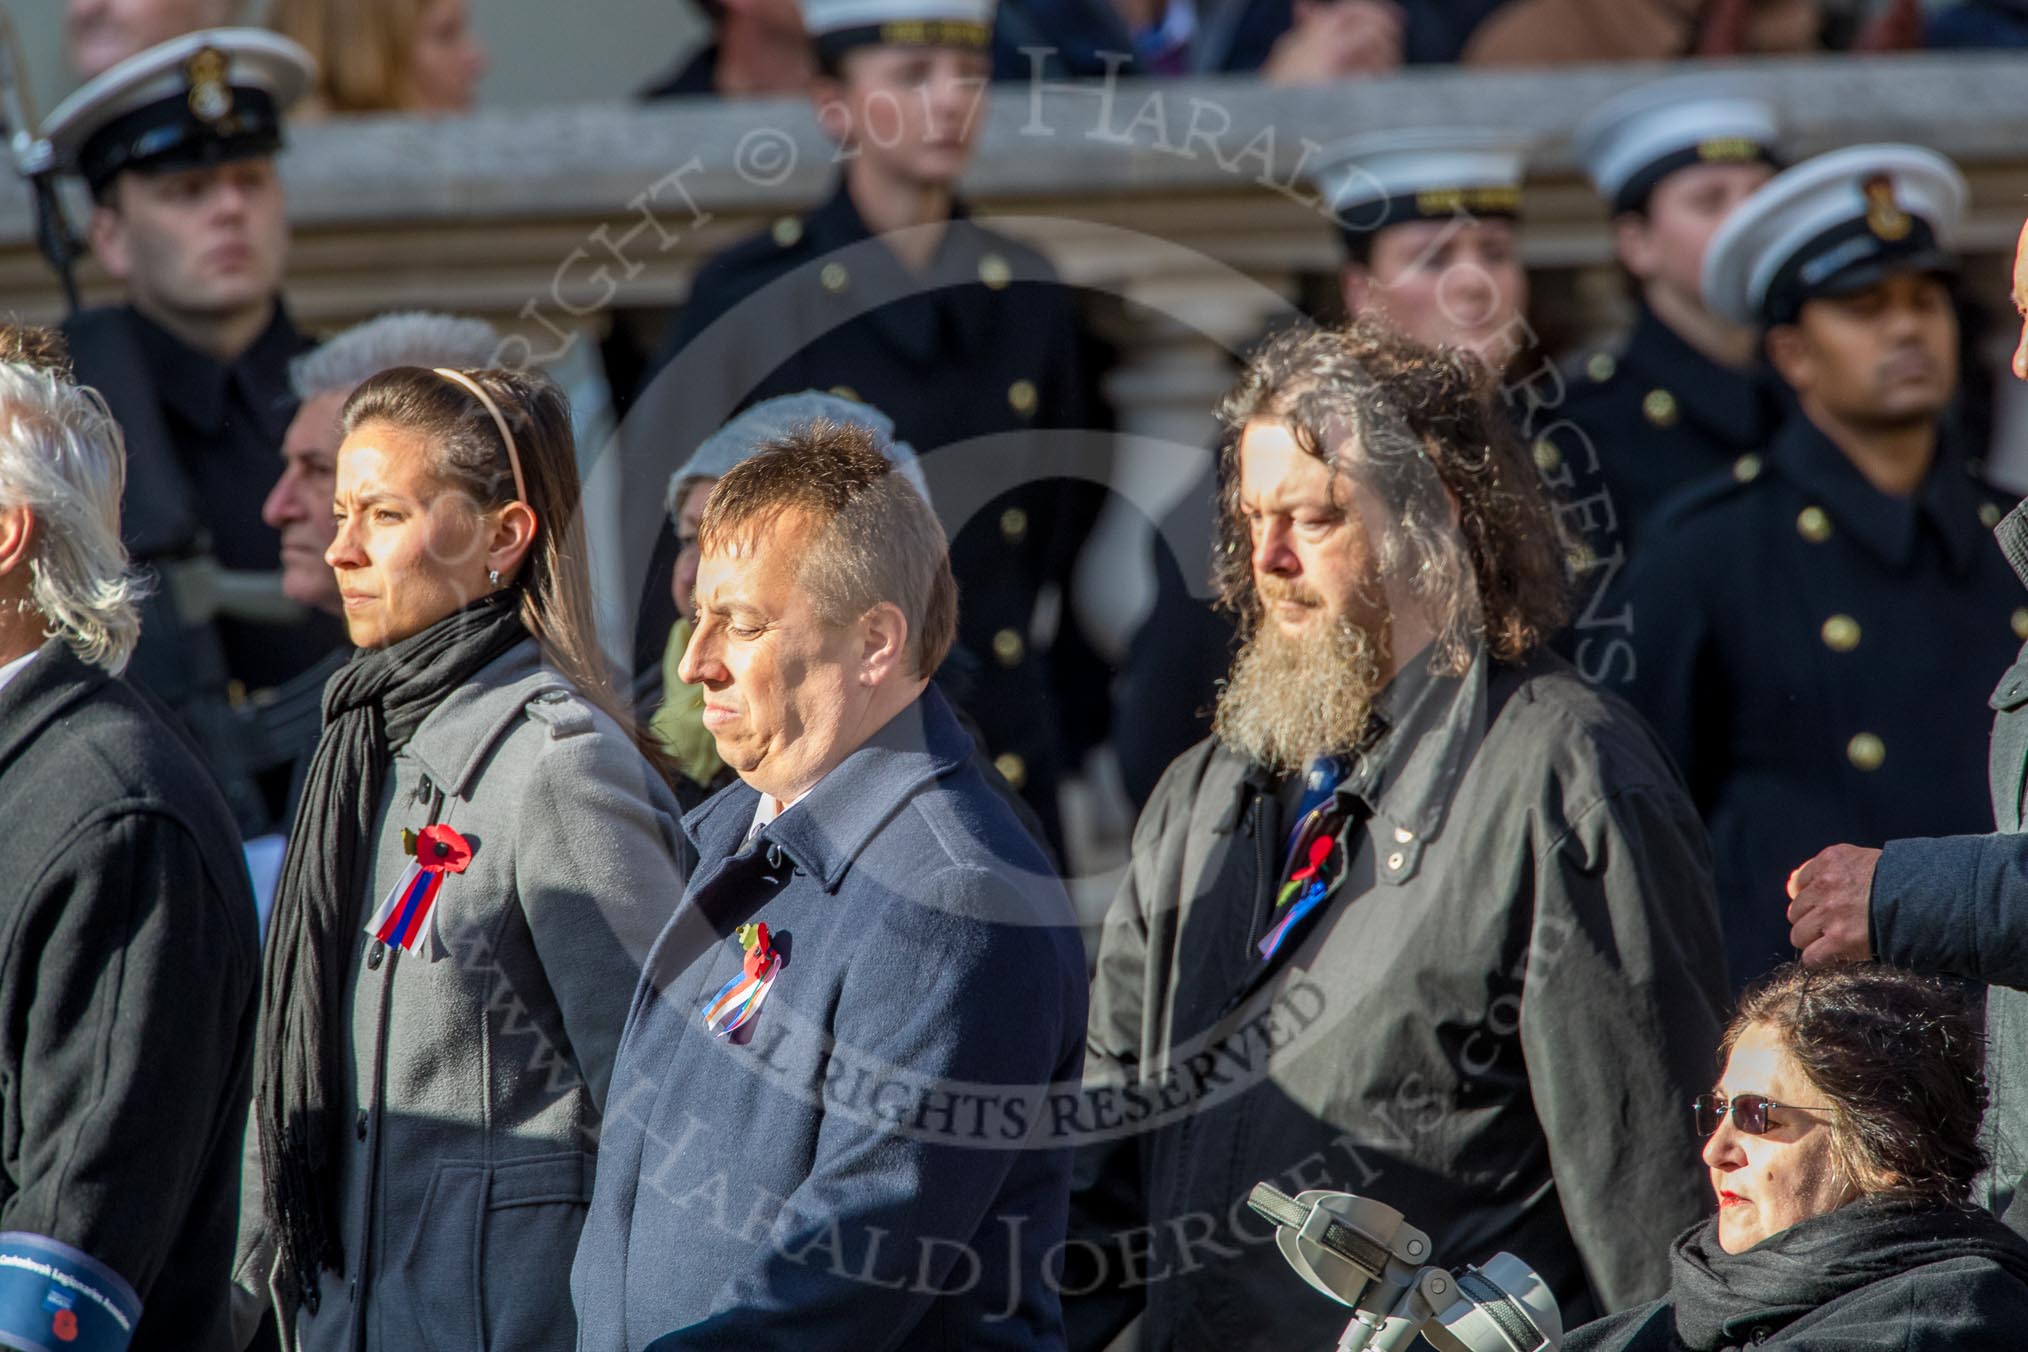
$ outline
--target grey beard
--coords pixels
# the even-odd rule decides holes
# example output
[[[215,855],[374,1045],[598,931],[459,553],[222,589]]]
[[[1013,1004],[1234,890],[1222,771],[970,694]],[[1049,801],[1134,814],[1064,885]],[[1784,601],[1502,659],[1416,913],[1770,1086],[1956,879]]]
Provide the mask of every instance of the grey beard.
[[[1374,701],[1384,684],[1379,646],[1367,631],[1345,622],[1322,626],[1307,636],[1291,637],[1265,617],[1238,653],[1214,714],[1213,731],[1225,744],[1255,764],[1281,775],[1297,772],[1316,756],[1349,752],[1363,733]]]

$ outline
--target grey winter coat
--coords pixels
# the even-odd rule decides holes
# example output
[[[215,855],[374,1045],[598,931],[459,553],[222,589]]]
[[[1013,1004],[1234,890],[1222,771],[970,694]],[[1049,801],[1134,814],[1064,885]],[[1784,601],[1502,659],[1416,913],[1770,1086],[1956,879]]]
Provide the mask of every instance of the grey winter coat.
[[[532,639],[482,669],[423,722],[381,786],[376,864],[360,907],[350,1008],[350,1151],[341,1168],[345,1273],[325,1272],[317,1313],[285,1307],[276,1278],[276,1247],[262,1215],[258,1156],[250,1151],[235,1279],[243,1340],[272,1299],[288,1346],[306,1352],[548,1352],[575,1344],[567,1274],[593,1184],[594,1147],[620,1033],[645,952],[684,890],[679,815],[672,794],[619,727],[540,662]],[[424,950],[405,954],[368,939],[363,925],[406,866],[400,834],[437,821],[451,825],[474,847],[468,870],[445,880]]]

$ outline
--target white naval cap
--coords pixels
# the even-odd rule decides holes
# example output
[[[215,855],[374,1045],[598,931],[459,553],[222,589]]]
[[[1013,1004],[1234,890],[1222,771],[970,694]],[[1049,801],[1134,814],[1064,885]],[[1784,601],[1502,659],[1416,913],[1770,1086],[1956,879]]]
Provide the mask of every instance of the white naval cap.
[[[1647,84],[1609,100],[1582,118],[1573,136],[1573,150],[1600,194],[1611,202],[1614,213],[1641,210],[1655,186],[1672,173],[1697,164],[1764,163],[1778,167],[1779,120],[1771,103],[1745,93],[1737,82],[1698,75]]]
[[[1363,135],[1329,144],[1318,153],[1310,175],[1351,247],[1357,250],[1377,231],[1409,220],[1449,219],[1459,215],[1512,218],[1519,215],[1526,147],[1512,135],[1480,129],[1415,129]]]
[[[171,170],[270,153],[282,144],[283,114],[308,88],[315,67],[311,57],[300,45],[264,29],[224,28],[192,33],[158,45],[119,62],[71,94],[47,117],[40,132],[60,167],[81,174],[96,191],[126,170]]]
[[[956,46],[984,49],[990,47],[996,0],[799,0],[806,31],[822,50],[831,54],[860,45]]]
[[[1914,145],[1877,144],[1849,147],[1814,157],[1778,174],[1737,206],[1717,231],[1707,249],[1702,276],[1704,303],[1713,313],[1739,324],[1773,325],[1792,322],[1806,299],[1855,293],[1892,274],[1954,269],[1949,241],[1964,213],[1968,193],[1962,173],[1944,156]]]

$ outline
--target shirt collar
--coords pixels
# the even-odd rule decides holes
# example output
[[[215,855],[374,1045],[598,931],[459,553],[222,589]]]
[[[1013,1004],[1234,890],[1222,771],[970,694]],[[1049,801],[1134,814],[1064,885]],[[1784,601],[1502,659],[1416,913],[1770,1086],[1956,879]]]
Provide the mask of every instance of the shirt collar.
[[[931,783],[960,769],[972,754],[972,741],[933,682],[921,696],[849,755],[787,810],[765,824],[756,838],[778,846],[796,866],[818,880],[827,892],[836,892],[850,865],[909,798]],[[683,818],[683,828],[703,860],[712,858],[707,840],[724,845],[722,814],[759,816],[756,790],[741,784],[709,800]],[[754,842],[748,841],[733,852],[741,852]]]
[[[771,795],[763,793],[757,794],[757,803],[746,839],[751,839],[808,795],[807,791],[786,802],[780,802]]]
[[[278,299],[269,322],[252,344],[234,361],[226,364],[192,348],[141,312],[133,309],[139,340],[159,398],[182,420],[197,431],[215,435],[223,428],[227,404],[236,382],[247,405],[263,418],[281,421],[287,401],[276,397],[288,391],[287,364],[303,348],[303,340]],[[277,400],[272,408],[260,406],[267,400]]]
[[[1978,518],[1978,504],[1963,464],[1943,437],[1917,491],[1903,498],[1878,491],[1841,449],[1807,417],[1798,413],[1786,422],[1773,447],[1774,460],[1784,474],[1829,515],[1836,528],[1853,536],[1860,544],[1895,569],[1906,569],[1913,563],[1924,521],[1934,528],[1953,572],[1963,573],[1986,542],[1987,530]]]
[[[2028,500],[2024,500],[2005,516],[1995,528],[1994,535],[2010,565],[2024,585],[2028,585]]]
[[[0,666],[0,692],[4,690],[38,655],[41,649],[35,649],[20,657]]]

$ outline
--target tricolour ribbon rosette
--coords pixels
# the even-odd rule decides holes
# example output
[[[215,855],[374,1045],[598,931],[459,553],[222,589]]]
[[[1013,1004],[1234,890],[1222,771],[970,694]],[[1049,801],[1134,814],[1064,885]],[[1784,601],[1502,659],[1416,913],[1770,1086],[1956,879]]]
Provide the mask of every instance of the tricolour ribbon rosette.
[[[413,953],[419,948],[428,930],[446,876],[464,872],[472,858],[472,847],[464,837],[447,825],[439,823],[424,827],[411,840],[405,831],[403,844],[415,856],[364,928],[369,934],[389,946]]]
[[[702,1012],[705,1025],[715,1036],[725,1037],[756,1017],[772,986],[781,966],[780,953],[773,948],[768,925],[759,922],[738,926],[736,938],[744,952],[740,973],[726,983],[707,1003]]]

